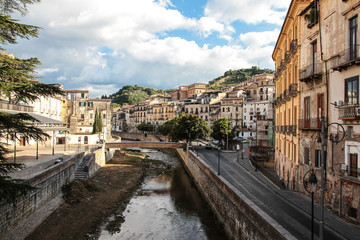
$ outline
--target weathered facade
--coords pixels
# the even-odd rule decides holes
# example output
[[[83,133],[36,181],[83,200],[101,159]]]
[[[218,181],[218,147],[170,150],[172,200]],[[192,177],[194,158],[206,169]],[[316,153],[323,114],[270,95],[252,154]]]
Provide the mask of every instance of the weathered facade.
[[[329,0],[309,1],[293,1],[288,12],[273,55],[277,67],[276,78],[277,95],[276,102],[276,165],[277,171],[287,187],[305,193],[302,180],[305,173],[309,170],[314,170],[320,182],[322,165],[321,144],[323,144],[325,152],[324,159],[325,204],[339,214],[354,221],[360,222],[360,165],[358,160],[360,143],[359,75],[360,71],[360,64],[358,16],[360,12],[360,0],[353,0],[333,1]],[[291,88],[285,86],[297,83],[299,94],[291,96]],[[322,142],[321,135],[321,119],[325,120],[324,129],[326,136]],[[320,191],[315,191],[316,198],[320,198]],[[296,50],[291,44],[296,39]],[[291,143],[297,143],[298,149],[294,148]]]
[[[275,163],[277,174],[283,181],[286,187],[292,189],[298,189],[298,184],[302,176],[299,175],[299,167],[301,164],[298,156],[300,143],[297,127],[300,114],[299,77],[298,73],[300,68],[302,46],[303,40],[301,35],[302,31],[301,27],[303,21],[299,15],[307,6],[311,1],[292,1],[277,41],[272,57],[275,62],[276,70],[275,76],[276,88],[275,113],[276,124],[275,143]]]

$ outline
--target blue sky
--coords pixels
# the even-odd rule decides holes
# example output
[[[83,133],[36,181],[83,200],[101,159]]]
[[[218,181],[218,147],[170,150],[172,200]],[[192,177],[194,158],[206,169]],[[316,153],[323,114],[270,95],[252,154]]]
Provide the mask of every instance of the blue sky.
[[[137,0],[79,0],[75,1],[65,0],[42,0],[40,3],[29,7],[29,14],[23,17],[13,16],[25,23],[42,27],[39,38],[28,40],[20,40],[18,45],[8,46],[8,51],[13,53],[18,57],[38,57],[43,64],[37,69],[42,82],[63,84],[65,89],[88,89],[92,97],[98,97],[104,94],[108,95],[115,92],[124,85],[138,85],[163,89],[173,88],[198,82],[207,82],[221,75],[227,70],[249,67],[259,64],[259,67],[274,69],[274,64],[271,55],[287,10],[291,0]]]

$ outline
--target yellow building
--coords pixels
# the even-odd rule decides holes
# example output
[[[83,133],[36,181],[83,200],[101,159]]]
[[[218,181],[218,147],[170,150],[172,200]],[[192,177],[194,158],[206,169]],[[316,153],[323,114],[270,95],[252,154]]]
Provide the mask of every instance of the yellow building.
[[[276,95],[275,98],[275,123],[276,127],[275,138],[275,165],[277,173],[280,178],[288,189],[296,189],[299,181],[299,176],[297,173],[299,162],[298,153],[299,139],[297,125],[298,127],[299,109],[300,100],[299,93],[299,69],[301,56],[300,51],[301,41],[301,17],[298,15],[308,6],[311,1],[300,1],[292,0],[278,38],[275,47],[272,57],[275,62],[276,71],[275,76]]]

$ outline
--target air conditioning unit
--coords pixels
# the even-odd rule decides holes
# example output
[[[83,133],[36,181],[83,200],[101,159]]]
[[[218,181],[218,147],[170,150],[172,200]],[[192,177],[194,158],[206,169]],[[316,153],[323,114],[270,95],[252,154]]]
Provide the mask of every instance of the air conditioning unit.
[[[341,170],[343,171],[347,171],[347,166],[348,165],[344,164],[339,165],[341,166]]]
[[[360,116],[360,107],[357,107],[356,110],[356,116]]]

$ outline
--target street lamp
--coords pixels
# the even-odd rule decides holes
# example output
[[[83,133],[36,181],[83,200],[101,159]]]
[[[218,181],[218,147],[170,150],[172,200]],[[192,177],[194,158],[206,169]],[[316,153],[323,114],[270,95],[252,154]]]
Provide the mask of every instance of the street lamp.
[[[311,240],[315,239],[314,238],[314,193],[316,189],[317,182],[317,178],[313,170],[309,170],[304,176],[303,182],[305,190],[310,193],[311,193]],[[305,180],[306,175],[310,172],[311,171],[308,181]]]
[[[219,140],[218,154],[218,175],[220,175],[220,157],[221,147],[221,143]]]

